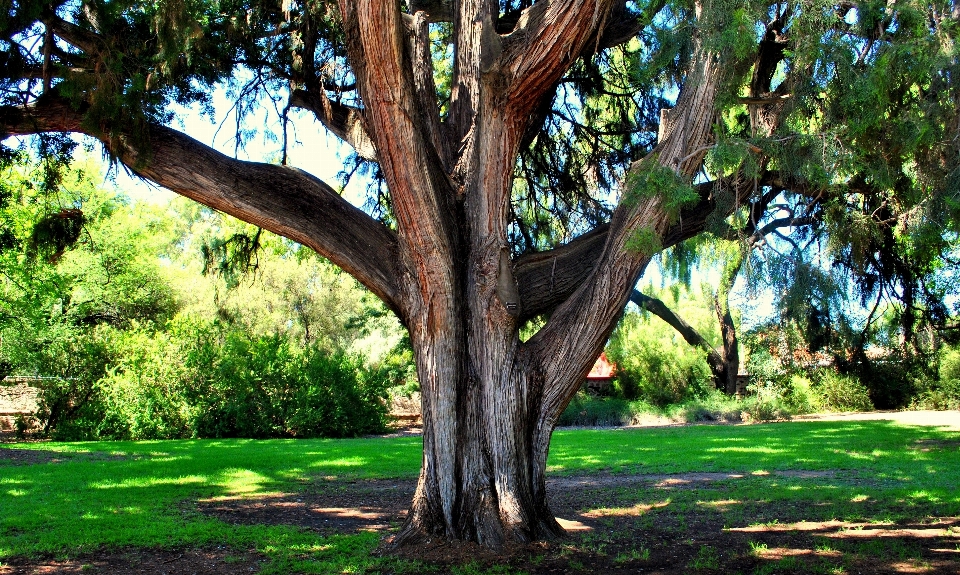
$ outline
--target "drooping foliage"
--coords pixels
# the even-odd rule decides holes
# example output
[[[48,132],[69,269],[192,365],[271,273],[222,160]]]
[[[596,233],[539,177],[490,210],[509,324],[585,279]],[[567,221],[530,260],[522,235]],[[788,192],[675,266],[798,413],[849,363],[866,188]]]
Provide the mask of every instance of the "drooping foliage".
[[[607,221],[626,168],[649,152],[661,136],[661,111],[673,105],[691,55],[691,32],[696,29],[710,46],[730,53],[732,66],[725,77],[724,109],[705,168],[712,179],[740,175],[757,180],[757,190],[782,189],[795,208],[817,213],[824,228],[851,232],[831,235],[836,262],[851,271],[864,302],[884,292],[903,303],[902,328],[912,331],[922,315],[941,320],[946,312],[935,304],[941,294],[927,282],[947,239],[937,229],[953,230],[960,173],[957,167],[956,6],[950,1],[851,4],[811,1],[795,3],[711,2],[696,19],[689,3],[660,1],[623,3],[612,17],[627,22],[613,47],[577,60],[529,122],[516,165],[510,236],[515,253],[546,249]],[[224,85],[232,97],[238,147],[257,129],[243,119],[271,106],[278,147],[290,145],[291,104],[330,118],[346,113],[344,106],[360,104],[336,9],[327,2],[202,1],[45,3],[17,1],[0,15],[5,72],[2,83],[5,104],[26,104],[51,89],[84,109],[84,129],[105,138],[140,134],[143,151],[151,123],[170,123],[179,106],[194,107],[212,116],[212,88]],[[442,17],[431,29],[436,85],[443,102],[450,97],[452,28]],[[528,4],[503,1],[497,32],[507,34]],[[720,182],[714,191],[717,203],[736,201]],[[367,147],[347,137],[376,174],[375,158],[364,157]],[[375,202],[389,220],[389,199]],[[65,155],[44,142],[46,154]],[[719,209],[716,228],[726,228]],[[381,182],[372,188],[386,194]]]
[[[543,475],[552,429],[615,325],[639,275],[657,253],[708,230],[721,238],[761,238],[783,228],[771,246],[783,257],[783,278],[846,275],[863,301],[896,301],[903,341],[947,316],[931,302],[944,294],[926,284],[955,237],[953,205],[959,156],[956,0],[872,2],[725,0],[469,0],[209,1],[141,3],[78,0],[50,5],[32,1],[13,6],[0,25],[8,65],[2,118],[9,133],[83,132],[105,143],[109,153],[142,176],[200,202],[302,243],[341,267],[377,295],[408,329],[424,396],[424,466],[414,503],[397,541],[422,541],[440,535],[494,546],[560,535],[562,529],[549,510]],[[349,204],[328,184],[287,166],[290,150],[313,118],[355,151],[352,167],[373,175],[368,214]],[[180,104],[208,109],[221,88],[233,100],[230,123],[239,148],[255,130],[275,138],[280,165],[233,159],[185,136],[175,117]],[[826,290],[811,302],[784,306],[816,326],[826,321]],[[220,255],[248,253],[247,240],[224,235]],[[536,334],[520,342],[520,328],[536,316],[544,318]]]

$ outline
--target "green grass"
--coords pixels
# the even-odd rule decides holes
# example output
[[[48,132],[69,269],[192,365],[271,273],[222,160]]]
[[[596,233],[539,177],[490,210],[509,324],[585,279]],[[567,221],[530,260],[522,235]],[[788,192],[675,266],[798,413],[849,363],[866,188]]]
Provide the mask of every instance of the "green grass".
[[[370,556],[380,537],[370,533],[327,537],[291,526],[231,525],[195,512],[188,503],[204,498],[299,491],[317,483],[340,480],[400,478],[414,479],[419,471],[421,443],[418,437],[385,439],[325,440],[221,440],[20,444],[6,447],[56,452],[60,462],[21,466],[0,464],[0,563],[9,557],[80,556],[102,549],[225,546],[239,550],[255,550],[269,558],[263,573],[418,572],[421,568],[406,562]],[[960,516],[960,452],[955,444],[943,449],[921,449],[918,441],[957,441],[959,433],[872,421],[868,422],[811,422],[742,426],[717,426],[616,430],[561,430],[555,434],[548,466],[552,475],[714,472],[730,472],[744,477],[712,482],[710,488],[663,493],[652,487],[619,490],[617,497],[628,503],[664,503],[649,514],[680,532],[689,528],[685,520],[690,513],[719,513],[726,525],[735,525],[764,516],[766,507],[789,505],[804,510],[810,520],[826,519],[888,521],[920,517],[934,509],[938,516]],[[829,477],[797,478],[775,472],[830,470]],[[706,549],[695,568],[709,568],[718,560],[712,549]],[[588,542],[598,554],[605,551],[600,539]],[[895,555],[913,557],[913,549],[898,549]],[[632,552],[620,555],[622,562],[637,558]],[[470,573],[479,567],[468,563],[460,571]],[[879,553],[868,545],[857,553]],[[613,507],[616,502],[598,502],[598,507]]]

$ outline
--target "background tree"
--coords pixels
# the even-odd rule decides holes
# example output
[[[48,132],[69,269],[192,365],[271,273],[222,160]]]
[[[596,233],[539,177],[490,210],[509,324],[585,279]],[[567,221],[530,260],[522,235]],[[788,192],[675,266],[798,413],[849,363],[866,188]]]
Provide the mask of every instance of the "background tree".
[[[43,377],[36,416],[43,435],[64,439],[146,439],[196,437],[350,436],[384,430],[386,421],[386,388],[409,383],[400,327],[384,308],[351,278],[312,252],[274,235],[183,200],[166,206],[135,202],[107,184],[96,162],[77,163],[88,169],[59,170],[56,189],[44,189],[44,170],[6,169],[0,176],[5,194],[0,219],[9,241],[0,252],[0,351],[5,373]],[[246,234],[259,236],[258,269],[241,277],[202,273],[207,263],[200,246],[223,245],[231,238]]]
[[[408,328],[423,394],[424,456],[419,485],[397,544],[438,536],[492,545],[550,537],[562,532],[547,504],[544,475],[552,428],[611,333],[639,275],[654,254],[748,209],[749,199],[774,187],[809,198],[823,197],[844,214],[850,202],[948,204],[957,176],[956,2],[927,3],[718,2],[638,2],[623,0],[452,1],[419,5],[381,0],[281,3],[242,0],[142,3],[89,1],[53,3],[25,0],[0,14],[5,63],[3,126],[9,134],[82,132],[102,141],[109,153],[141,176],[188,197],[301,243],[328,258],[376,294]],[[277,140],[286,143],[292,108],[304,109],[376,167],[379,221],[349,204],[325,183],[295,168],[232,160],[168,126],[175,104],[209,106],[214,85],[232,86],[239,117],[266,101],[278,110]],[[550,317],[534,336],[522,343],[517,334],[526,320],[545,314]]]

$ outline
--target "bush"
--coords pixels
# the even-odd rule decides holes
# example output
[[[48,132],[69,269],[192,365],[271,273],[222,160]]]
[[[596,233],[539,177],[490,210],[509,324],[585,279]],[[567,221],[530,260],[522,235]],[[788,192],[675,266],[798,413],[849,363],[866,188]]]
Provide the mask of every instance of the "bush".
[[[939,373],[939,378],[941,381],[960,380],[960,349],[948,349],[943,352],[940,360]]]
[[[801,414],[817,412],[821,410],[823,403],[822,399],[815,389],[813,382],[805,376],[801,375],[792,375],[787,384],[781,389],[781,397],[784,405],[792,414]]]
[[[114,330],[108,338],[98,339],[101,353],[88,355],[99,359],[101,377],[57,379],[41,391],[39,419],[56,439],[162,439],[192,437],[343,437],[380,432],[387,428],[386,389],[394,383],[392,367],[370,368],[358,357],[339,352],[331,353],[316,345],[303,349],[294,348],[284,336],[251,337],[244,332],[182,318],[170,324],[168,332],[155,332],[149,323],[124,332]]]
[[[867,389],[860,381],[853,377],[838,374],[831,370],[824,370],[820,375],[819,381],[815,384],[815,389],[820,399],[823,408],[830,411],[869,411],[875,409]]]
[[[617,366],[617,377],[614,388],[617,395],[628,400],[640,400],[659,407],[674,404],[705,395],[714,387],[711,373],[703,353],[697,350],[691,350],[687,343],[675,341],[675,333],[661,328],[655,329],[644,323],[639,314],[628,314],[624,318],[611,340],[607,355]]]
[[[285,436],[284,408],[296,391],[297,383],[295,373],[300,359],[292,351],[286,338],[271,336],[252,338],[243,332],[233,331],[225,334],[220,344],[216,340],[205,342],[203,346],[216,346],[214,350],[201,349],[197,355],[203,363],[188,363],[187,367],[194,371],[189,400],[197,406],[193,427],[198,437],[239,437],[262,438]]]
[[[97,382],[104,376],[112,359],[111,340],[113,329],[103,326],[94,329],[68,331],[63,337],[40,343],[34,360],[41,364],[46,363],[53,378],[45,381],[38,394],[38,408],[35,416],[42,434],[61,441],[79,440],[95,437],[97,424],[104,418],[105,408]]]
[[[633,419],[633,413],[629,402],[621,398],[600,398],[580,390],[565,410],[561,415],[557,425],[564,426],[602,427],[629,425]]]
[[[960,409],[960,349],[947,349],[943,354],[940,361],[938,380],[927,379],[924,385],[920,385],[917,395],[912,399],[910,408],[917,409],[951,410]]]
[[[910,407],[912,409],[951,410],[960,410],[960,379],[950,379],[937,382],[928,389],[921,391],[912,401]]]
[[[735,397],[729,396],[719,390],[714,389],[702,396],[677,405],[667,410],[671,419],[686,422],[738,422],[742,420],[743,402]]]
[[[304,379],[293,399],[287,421],[289,434],[296,437],[347,437],[381,432],[386,429],[388,408],[386,402],[387,390],[392,384],[392,373],[387,369],[375,370],[363,369],[362,359],[341,354],[328,355],[316,349],[307,355],[303,368]]]
[[[365,367],[361,359],[338,352],[330,353],[315,345],[302,351],[292,350],[286,338],[271,336],[251,339],[241,333],[227,334],[222,356],[202,348],[197,351],[198,364],[208,375],[199,372],[192,396],[198,407],[194,426],[196,435],[204,437],[346,437],[378,432],[386,428],[386,390],[391,382],[388,372]]]
[[[194,433],[191,428],[192,408],[184,393],[185,367],[181,358],[178,342],[166,333],[152,331],[148,324],[130,330],[117,337],[114,348],[117,360],[105,377],[98,382],[105,409],[104,418],[97,427],[96,437],[104,439],[170,439],[191,437]]]
[[[636,424],[651,417],[656,418],[662,418],[666,416],[656,407],[641,400],[630,401],[616,397],[600,397],[581,390],[576,395],[561,416],[558,422],[558,426],[599,427],[612,427]]]
[[[772,383],[765,383],[763,384],[752,384],[748,386],[749,395],[743,400],[743,413],[746,419],[753,421],[767,421],[787,419],[793,414],[783,398],[785,387]]]
[[[925,368],[925,361],[917,357],[905,356],[893,356],[882,360],[869,362],[859,366],[855,375],[867,388],[872,405],[879,409],[899,409],[907,406],[911,400],[919,391],[917,381],[925,378],[921,375]]]

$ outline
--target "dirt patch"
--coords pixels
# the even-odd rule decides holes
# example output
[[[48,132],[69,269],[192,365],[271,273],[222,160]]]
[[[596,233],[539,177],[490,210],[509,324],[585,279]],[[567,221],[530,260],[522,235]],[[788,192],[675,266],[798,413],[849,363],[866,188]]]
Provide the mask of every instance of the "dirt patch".
[[[404,522],[416,485],[415,481],[366,480],[350,482],[322,482],[309,491],[292,494],[276,494],[254,498],[228,497],[201,500],[195,503],[194,510],[232,524],[277,524],[302,526],[324,533],[351,533],[361,531],[377,531],[387,534]],[[666,491],[673,489],[695,488],[711,482],[751,478],[758,474],[720,473],[576,476],[551,478],[547,482],[548,492],[553,493],[552,507],[557,515],[566,522],[568,531],[578,531],[600,527],[596,521],[601,515],[580,511],[589,499],[588,493],[604,490],[644,486]],[[765,475],[784,477],[823,478],[836,476],[832,471],[783,471]]]
[[[80,559],[42,561],[18,559],[0,563],[0,575],[88,574],[93,573],[105,575],[217,575],[229,573],[253,573],[259,570],[263,557],[254,552],[238,552],[225,548],[207,549],[165,550],[148,550],[132,549]]]
[[[305,492],[293,494],[281,494],[255,498],[221,498],[201,500],[196,503],[194,510],[232,524],[272,524],[293,525],[313,529],[323,534],[342,533],[354,533],[360,531],[377,531],[385,534],[392,528],[398,527],[404,519],[415,489],[415,481],[404,481],[367,480],[352,482],[321,482]]]
[[[950,440],[924,439],[916,440],[914,449],[924,452],[935,451],[943,451],[960,450],[960,439]]]
[[[28,449],[6,448],[0,447],[0,469],[4,466],[21,466],[42,464],[59,463],[80,459],[88,461],[112,461],[143,458],[142,455],[131,456],[125,455],[118,455],[100,452],[62,452],[45,449]]]
[[[657,573],[662,574],[771,573],[960,574],[960,518],[923,515],[916,522],[884,523],[800,520],[810,511],[810,501],[746,503],[732,499],[701,500],[704,494],[727,489],[736,492],[729,482],[766,478],[749,474],[694,473],[673,475],[575,476],[552,478],[548,483],[552,508],[569,532],[566,538],[493,553],[480,547],[434,540],[402,552],[402,556],[433,565],[437,574],[482,573],[484,567],[506,565],[511,573],[542,575],[574,573],[609,574]],[[403,521],[416,484],[411,480],[374,480],[347,482],[319,479],[299,492],[264,496],[209,499],[185,503],[184,514],[202,513],[235,524],[281,524],[298,526],[325,535],[374,531],[386,541]],[[15,559],[0,566],[0,575],[68,574],[75,573],[164,575],[257,573],[266,558],[252,551],[221,548],[208,549],[132,550],[100,553],[69,560]],[[809,480],[812,487],[847,477],[831,472],[773,472],[769,478],[792,477]]]
[[[586,572],[601,574],[651,573],[831,573],[897,574],[901,573],[960,574],[960,518],[945,517],[904,524],[855,523],[836,521],[789,521],[808,512],[809,502],[760,504],[743,509],[738,523],[747,527],[731,527],[728,511],[745,506],[741,501],[720,499],[700,503],[696,509],[671,509],[671,492],[760,477],[791,477],[819,482],[837,479],[854,481],[846,473],[782,471],[768,474],[701,473],[657,475],[559,477],[548,480],[552,508],[569,535],[563,540],[508,549],[495,554],[476,545],[452,544],[442,540],[432,540],[399,553],[404,557],[432,564],[441,574],[462,571],[464,563],[484,567],[507,564],[512,572],[534,575]],[[386,540],[403,521],[416,483],[412,481],[358,481],[350,483],[321,482],[306,492],[249,499],[235,498],[198,501],[193,509],[231,523],[287,524],[310,528],[324,534],[376,531]],[[638,503],[638,489],[645,494]]]
[[[20,449],[10,448],[0,448],[0,466],[9,465],[13,465],[17,466],[50,463],[57,463],[74,458],[75,454],[68,454],[45,450]]]

